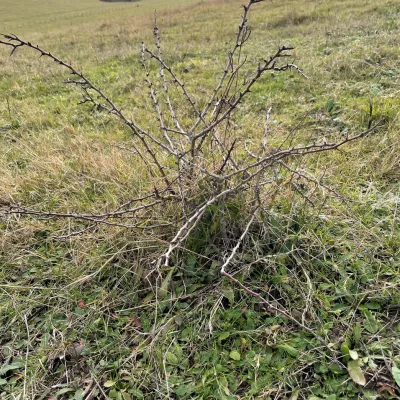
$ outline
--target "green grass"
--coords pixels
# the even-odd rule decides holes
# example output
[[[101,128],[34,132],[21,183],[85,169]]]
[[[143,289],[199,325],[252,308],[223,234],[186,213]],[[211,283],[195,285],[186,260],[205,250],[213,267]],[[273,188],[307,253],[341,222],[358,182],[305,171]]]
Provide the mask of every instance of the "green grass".
[[[394,398],[400,391],[393,374],[400,365],[400,279],[400,184],[399,94],[400,72],[400,7],[394,0],[311,2],[307,0],[260,3],[250,16],[253,32],[247,51],[250,60],[263,59],[281,44],[296,46],[296,63],[311,77],[307,80],[294,73],[264,77],[241,108],[237,121],[241,137],[254,138],[262,132],[266,107],[273,105],[271,146],[300,122],[298,138],[363,131],[369,122],[369,101],[373,104],[373,122],[382,121],[379,129],[371,135],[338,151],[310,158],[302,166],[350,200],[346,202],[316,194],[314,208],[283,185],[266,220],[267,232],[254,228],[248,252],[239,256],[232,268],[240,269],[237,278],[280,304],[331,343],[345,365],[357,354],[367,386],[356,385],[345,368],[340,370],[316,340],[281,316],[266,311],[258,301],[219,277],[219,264],[205,259],[215,252],[213,227],[218,223],[212,209],[186,246],[163,298],[154,298],[155,288],[168,278],[169,269],[163,269],[160,276],[152,271],[152,262],[159,254],[164,239],[107,225],[65,241],[56,237],[85,226],[77,222],[4,217],[0,222],[0,399],[80,399],[88,386],[96,398],[127,399],[367,399]],[[11,198],[32,208],[57,211],[97,211],[110,209],[140,193],[149,182],[135,155],[115,145],[129,146],[132,140],[119,122],[77,104],[79,94],[62,84],[66,72],[27,51],[18,51],[10,60],[5,49],[0,48],[0,200]],[[21,28],[25,35],[61,57],[71,60],[141,123],[155,126],[139,61],[140,41],[152,41],[151,13],[157,1],[139,2],[142,15],[108,20],[82,17],[82,23],[66,26],[47,20],[51,36],[34,25]],[[196,99],[214,86],[239,20],[241,1],[218,1],[198,4],[180,12],[160,11],[159,21],[166,60],[182,76]],[[68,2],[74,13],[137,5]],[[233,225],[240,227],[246,214],[243,204],[229,204]],[[34,24],[35,15],[17,11],[2,17]],[[179,111],[184,116],[188,109],[183,104]]]
[[[114,19],[128,18],[134,16],[142,16],[149,17],[154,10],[173,10],[188,6],[195,3],[195,0],[174,0],[174,2],[168,2],[164,0],[142,0],[115,2],[109,2],[97,0],[73,0],[68,2],[61,0],[52,1],[40,0],[25,0],[21,1],[5,0],[0,4],[0,24],[2,31],[15,32],[39,32],[50,31],[60,29],[67,29],[78,24],[90,23],[94,21],[106,20],[110,21]]]

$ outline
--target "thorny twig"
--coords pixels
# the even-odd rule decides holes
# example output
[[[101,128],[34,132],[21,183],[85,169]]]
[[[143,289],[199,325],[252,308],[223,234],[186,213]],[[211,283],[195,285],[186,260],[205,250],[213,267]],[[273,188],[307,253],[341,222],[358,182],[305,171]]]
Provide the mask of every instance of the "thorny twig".
[[[267,309],[281,314],[313,336],[332,352],[321,337],[282,308],[275,306],[227,272],[227,268],[241,247],[254,222],[258,212],[266,209],[264,201],[272,201],[282,184],[278,170],[284,169],[292,175],[308,180],[318,187],[329,191],[339,197],[338,193],[305,172],[291,166],[290,160],[322,152],[335,150],[374,131],[379,125],[372,126],[372,117],[367,129],[360,133],[343,137],[339,140],[293,144],[295,130],[280,145],[269,150],[267,145],[272,133],[269,128],[271,106],[266,112],[264,129],[256,151],[248,149],[246,139],[242,143],[231,120],[255,84],[268,72],[282,72],[293,70],[306,78],[305,73],[295,64],[281,62],[290,56],[291,46],[282,46],[271,56],[259,62],[251,74],[243,72],[248,61],[243,50],[251,35],[248,19],[249,12],[253,5],[265,0],[250,0],[243,8],[243,13],[232,48],[228,54],[220,79],[208,97],[199,101],[190,93],[184,82],[164,59],[156,17],[154,26],[155,51],[142,44],[141,61],[145,71],[145,76],[154,113],[159,125],[159,133],[144,128],[131,119],[96,84],[70,64],[28,41],[23,40],[14,34],[0,34],[0,44],[11,48],[10,57],[19,48],[27,47],[67,69],[73,77],[65,81],[80,88],[84,94],[80,104],[89,104],[118,118],[132,133],[134,142],[131,146],[155,182],[161,179],[163,185],[145,186],[138,198],[129,200],[112,211],[97,214],[35,210],[12,201],[0,200],[1,215],[10,217],[23,215],[38,218],[52,219],[67,218],[86,222],[89,226],[63,236],[68,238],[102,224],[140,230],[147,229],[158,233],[166,245],[156,262],[157,267],[170,265],[177,250],[185,247],[185,242],[202,221],[207,210],[221,204],[222,212],[225,203],[238,194],[245,195],[249,193],[251,208],[257,205],[240,237],[236,237],[236,242],[222,266],[221,274],[265,305]],[[188,122],[180,119],[170,95],[170,84],[166,75],[170,78],[181,97],[181,101],[190,111],[192,119]],[[157,87],[150,78],[150,61],[158,64],[160,81]],[[160,210],[163,210],[163,221],[159,220]],[[161,96],[156,88],[161,87]],[[200,109],[197,104],[205,104]]]
[[[320,342],[324,347],[328,349],[330,353],[335,354],[334,350],[330,347],[328,345],[325,340],[311,329],[295,318],[291,314],[285,310],[279,307],[275,306],[269,302],[262,296],[258,293],[254,291],[234,277],[233,275],[227,272],[227,268],[233,260],[243,241],[248,234],[249,230],[253,224],[253,222],[257,215],[259,208],[257,207],[253,212],[246,226],[237,242],[235,246],[230,253],[221,267],[220,272],[222,276],[224,276],[230,280],[236,285],[243,289],[246,292],[259,300],[263,304],[265,305],[268,311],[276,312],[284,316],[310,334]]]

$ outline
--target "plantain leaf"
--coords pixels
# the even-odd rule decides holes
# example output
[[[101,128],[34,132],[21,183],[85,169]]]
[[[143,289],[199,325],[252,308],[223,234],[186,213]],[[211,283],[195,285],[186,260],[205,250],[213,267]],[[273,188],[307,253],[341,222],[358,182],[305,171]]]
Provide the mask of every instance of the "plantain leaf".
[[[218,336],[218,344],[220,345],[223,343],[221,342],[225,340],[230,336],[230,332],[225,332],[227,331],[223,332]]]
[[[164,355],[166,356],[166,360],[167,360],[169,364],[178,364],[178,360],[179,361],[177,356],[171,352],[168,352]]]
[[[71,388],[64,388],[56,392],[56,397],[59,396],[60,396],[66,393],[72,392],[75,390]]]
[[[358,360],[358,354],[357,352],[353,350],[349,350],[349,354],[352,360]]]
[[[0,376],[1,376],[5,375],[8,371],[13,370],[20,369],[24,367],[26,365],[22,362],[13,362],[13,363],[6,365],[0,369]]]
[[[350,361],[349,361],[347,366],[349,374],[352,380],[356,383],[362,386],[365,386],[366,382],[365,376],[364,375],[361,369],[358,361],[354,360]]]
[[[363,312],[365,319],[366,317],[366,322],[364,323],[364,327],[371,333],[375,333],[379,331],[380,326],[372,312],[368,310],[366,310]]]
[[[397,385],[400,387],[400,369],[395,366],[393,366],[392,369],[392,375]]]
[[[162,298],[166,297],[167,296],[170,283],[171,280],[174,272],[175,271],[175,267],[172,267],[168,273],[166,277],[162,283],[160,288],[159,291],[159,297]]]
[[[350,350],[346,342],[341,345],[341,352],[343,356],[343,359],[345,363],[349,361],[350,354]]]
[[[299,351],[295,348],[287,344],[282,344],[275,346],[279,349],[280,349],[284,351],[288,354],[293,357],[298,357],[299,355]]]
[[[299,390],[294,390],[291,395],[291,396],[289,400],[298,400],[298,399],[300,392]]]
[[[241,356],[239,352],[235,350],[232,350],[229,355],[231,359],[238,361],[241,359]]]
[[[357,322],[354,327],[353,333],[354,343],[357,347],[358,346],[361,338],[361,333],[362,333],[361,329],[361,325],[360,322]]]
[[[233,305],[234,303],[234,291],[232,287],[228,287],[230,288],[226,288],[222,289],[222,292],[224,296],[228,299],[230,304]]]

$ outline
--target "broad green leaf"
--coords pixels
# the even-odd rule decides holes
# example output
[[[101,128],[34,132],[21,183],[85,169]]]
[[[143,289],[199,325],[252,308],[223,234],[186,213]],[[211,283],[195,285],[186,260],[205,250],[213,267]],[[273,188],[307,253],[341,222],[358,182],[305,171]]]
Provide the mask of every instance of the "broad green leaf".
[[[331,113],[335,107],[335,103],[333,99],[329,99],[326,105],[326,111],[329,113]]]
[[[278,345],[276,346],[277,348],[285,351],[285,352],[293,357],[298,357],[299,355],[299,351],[293,347],[287,344],[281,344],[283,345]]]
[[[392,375],[397,385],[400,387],[400,369],[395,366],[393,366],[392,369]]]
[[[22,362],[12,362],[14,363],[10,364],[7,366],[5,367],[8,368],[9,370],[13,370],[22,368],[26,365]]]
[[[368,364],[369,368],[374,370],[378,368],[378,366],[371,357],[368,361]]]
[[[218,344],[221,345],[222,341],[224,341],[226,339],[230,336],[230,332],[222,332],[218,337]]]
[[[326,400],[336,400],[336,398],[337,398],[335,394],[330,394],[332,395],[328,395],[325,399]]]
[[[25,366],[23,362],[13,362],[13,363],[6,365],[0,369],[0,376],[5,375],[8,371],[13,370],[20,369],[24,367]]]
[[[62,395],[66,393],[72,392],[75,390],[71,388],[64,388],[56,392],[55,396],[57,397]]]
[[[130,393],[134,396],[135,399],[140,400],[144,399],[144,397],[143,392],[139,389],[138,389],[132,388],[134,389],[130,389],[129,392]]]
[[[373,310],[377,310],[381,309],[382,305],[380,303],[374,302],[368,302],[362,305],[368,309]]]
[[[341,352],[343,356],[343,359],[345,363],[348,362],[348,361],[350,357],[350,350],[346,342],[341,345]]]
[[[294,390],[291,395],[289,400],[297,400],[299,396],[300,392],[299,390]]]
[[[230,353],[230,358],[234,360],[239,361],[241,358],[241,356],[239,352],[235,350],[232,350]]]
[[[162,298],[166,297],[168,293],[168,290],[170,283],[171,280],[176,267],[172,267],[168,273],[166,277],[162,283],[160,288],[159,291],[159,297]]]
[[[357,352],[353,350],[349,350],[349,352],[350,358],[354,360],[358,360],[358,354]]]
[[[367,346],[370,351],[375,352],[382,352],[389,349],[388,344],[382,341],[377,341],[371,343]]]
[[[4,385],[7,384],[7,380],[0,378],[0,385]]]
[[[102,385],[106,388],[109,388],[115,385],[115,382],[111,380],[107,381]]]
[[[269,328],[272,332],[279,330],[281,327],[281,325],[274,325]]]
[[[224,369],[224,368],[221,364],[217,364],[215,367],[216,372],[221,373]]]
[[[222,290],[223,295],[227,298],[230,304],[233,305],[234,303],[234,291],[232,287],[228,287],[223,289]]]
[[[364,325],[367,330],[371,333],[375,333],[378,332],[379,328],[379,324],[376,320],[374,316],[371,311],[367,310],[363,311],[364,316],[366,319],[366,321]]]
[[[228,382],[225,376],[222,376],[219,380],[219,386],[222,390],[228,397],[231,394],[228,388]]]
[[[169,364],[178,364],[178,360],[179,361],[177,356],[171,352],[167,352],[165,355],[166,359]]]
[[[122,397],[121,392],[118,391],[114,389],[110,390],[109,394],[109,398],[118,400],[122,400]]]
[[[366,382],[365,376],[364,375],[361,369],[358,361],[354,360],[350,361],[349,360],[347,367],[348,367],[348,371],[351,378],[354,382],[362,386],[365,386]]]
[[[353,333],[354,343],[357,347],[358,346],[361,338],[361,332],[362,334],[361,326],[360,322],[357,322],[354,327]]]
[[[331,364],[328,367],[331,372],[335,374],[347,374],[347,370],[346,369],[341,367],[335,363]]]
[[[327,373],[329,370],[328,366],[324,363],[315,363],[314,366],[315,372],[323,374]]]
[[[144,304],[150,302],[154,297],[154,292],[150,292],[149,294],[145,296],[146,297],[142,300],[142,304]]]
[[[192,393],[193,387],[192,387],[188,385],[181,385],[174,389],[175,394],[180,397],[182,397],[182,398],[188,394]],[[143,398],[143,397],[144,396],[140,397]]]
[[[178,345],[180,344],[175,343],[174,346],[174,351],[175,355],[179,358],[177,359],[181,359],[181,358],[183,354],[183,349]]]
[[[339,313],[348,309],[349,309],[349,306],[345,304],[337,304],[333,306],[331,310],[332,312]]]

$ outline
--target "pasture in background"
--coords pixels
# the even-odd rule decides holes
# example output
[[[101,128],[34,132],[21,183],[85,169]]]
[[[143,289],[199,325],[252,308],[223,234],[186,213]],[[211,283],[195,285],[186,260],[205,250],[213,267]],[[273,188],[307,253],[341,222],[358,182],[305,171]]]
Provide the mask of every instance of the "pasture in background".
[[[20,33],[24,32],[41,32],[56,29],[66,29],[70,26],[105,20],[110,21],[115,19],[149,15],[156,9],[160,11],[179,9],[198,2],[198,0],[174,0],[174,1],[162,0],[107,1],[95,0],[31,0],[2,0],[0,3],[0,31]]]

